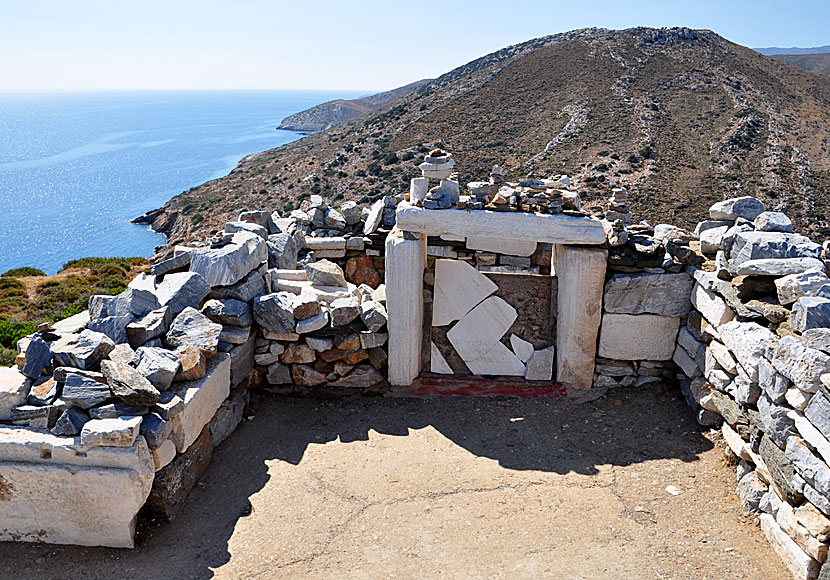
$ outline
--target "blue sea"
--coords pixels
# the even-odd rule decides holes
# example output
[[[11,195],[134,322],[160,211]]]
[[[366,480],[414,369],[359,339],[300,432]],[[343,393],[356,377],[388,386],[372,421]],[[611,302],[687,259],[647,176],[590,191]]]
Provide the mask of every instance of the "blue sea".
[[[166,243],[163,236],[127,221],[160,206],[176,194],[230,172],[244,156],[286,144],[303,136],[298,133],[275,129],[284,117],[331,99],[356,97],[363,93],[344,91],[178,91],[174,92],[20,93],[0,94],[0,273],[15,267],[33,266],[53,275],[69,259],[91,256],[152,256],[154,247]]]

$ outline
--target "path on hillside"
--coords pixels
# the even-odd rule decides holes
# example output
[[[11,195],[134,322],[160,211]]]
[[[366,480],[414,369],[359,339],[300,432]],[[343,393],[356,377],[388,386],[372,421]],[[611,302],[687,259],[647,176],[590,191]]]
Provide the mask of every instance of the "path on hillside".
[[[734,491],[734,468],[724,467],[722,450],[698,431],[691,413],[673,391],[658,388],[639,391],[625,388],[601,400],[576,406],[560,399],[495,400],[462,398],[317,401],[259,396],[254,413],[215,453],[211,469],[192,494],[182,515],[173,523],[145,533],[134,551],[0,543],[0,578],[149,580],[272,578],[501,578],[717,580],[732,578],[765,580],[789,578],[752,518],[744,514]]]

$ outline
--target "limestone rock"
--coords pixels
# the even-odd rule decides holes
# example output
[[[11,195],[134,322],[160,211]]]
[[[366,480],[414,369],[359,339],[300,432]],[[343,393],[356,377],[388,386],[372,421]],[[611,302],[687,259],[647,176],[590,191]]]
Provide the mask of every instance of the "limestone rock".
[[[769,259],[747,260],[738,265],[730,265],[731,270],[734,275],[779,276],[801,273],[806,271],[824,267],[823,261],[815,258],[783,258],[781,259]]]
[[[774,341],[776,337],[767,329],[753,322],[731,321],[718,327],[718,331],[725,346],[730,350],[749,377],[752,382],[758,382],[758,367],[763,341]]]
[[[826,353],[830,353],[830,328],[815,328],[803,331],[801,339],[803,344],[807,347],[822,351]]]
[[[366,301],[360,304],[360,317],[367,329],[371,332],[378,332],[387,324],[388,316],[386,309],[381,303],[372,301]]]
[[[73,437],[80,434],[85,423],[89,420],[89,416],[83,411],[76,407],[68,407],[61,415],[51,429],[51,433],[58,436],[69,436]]]
[[[539,350],[535,350],[533,354],[528,361],[525,374],[525,379],[533,381],[548,381],[552,379],[553,373],[553,367],[555,348],[552,346],[547,348]]]
[[[198,347],[207,358],[216,353],[222,326],[213,322],[197,310],[191,307],[186,307],[174,320],[169,331],[166,336],[166,343],[174,349],[182,346],[193,345]]]
[[[132,447],[138,435],[142,419],[138,417],[128,417],[108,419],[94,419],[85,423],[81,432],[81,444],[88,447],[100,446],[113,447]]]
[[[784,406],[774,402],[769,397],[764,394],[759,397],[757,401],[758,409],[767,435],[776,443],[781,447],[786,447],[788,437],[796,434],[794,422],[788,415],[789,409]]]
[[[168,390],[175,377],[179,372],[181,368],[181,361],[175,352],[160,348],[148,347],[139,347],[136,352],[133,363],[137,371],[148,380],[160,391]]]
[[[292,294],[285,292],[278,292],[256,297],[253,304],[253,317],[260,326],[267,331],[278,334],[293,333],[295,328],[295,322],[293,300]]]
[[[269,365],[266,377],[267,382],[272,385],[277,385],[292,384],[292,379],[288,365],[279,362],[275,362]]]
[[[815,393],[821,387],[821,375],[830,371],[830,356],[816,350],[804,347],[797,338],[790,336],[781,338],[774,352],[773,366],[775,370],[794,383],[797,388],[808,393]]]
[[[297,259],[300,248],[295,237],[286,233],[278,233],[268,237],[267,247],[269,268],[274,268],[292,270],[297,267]]]
[[[231,243],[222,247],[216,248],[197,249],[192,252],[190,271],[201,274],[209,286],[226,286],[236,284],[268,258],[268,250],[265,241],[257,235],[246,232],[240,232],[233,235]]]
[[[787,442],[785,453],[787,458],[802,478],[817,491],[826,497],[830,496],[830,467],[815,456],[808,446],[797,436],[791,436]]]
[[[124,364],[107,360],[102,362],[101,368],[113,395],[130,405],[151,405],[158,401],[161,395],[158,389],[136,369]]]
[[[313,316],[300,320],[296,324],[296,330],[297,334],[306,334],[320,330],[328,324],[329,320],[329,315],[327,311],[323,311]]]
[[[759,199],[748,196],[744,196],[725,200],[717,203],[710,207],[709,213],[712,220],[718,220],[733,221],[740,217],[751,221],[766,210],[763,203]]]
[[[249,327],[254,323],[250,305],[246,302],[230,298],[222,300],[216,299],[207,300],[201,310],[201,312],[214,322],[224,326],[243,327]]]
[[[754,218],[753,224],[756,231],[769,231],[790,233],[794,230],[792,222],[784,213],[764,211]]]
[[[340,211],[347,225],[355,225],[360,223],[360,209],[354,201],[347,201],[341,206]]]
[[[830,439],[830,397],[823,391],[819,391],[814,395],[805,409],[804,414],[809,420],[821,433],[824,437]]]
[[[242,221],[236,221],[234,222],[227,222],[224,227],[224,232],[234,234],[238,232],[246,232],[257,235],[263,239],[267,239],[269,234],[267,227],[265,227],[259,224]]]
[[[280,357],[281,362],[288,364],[301,364],[312,363],[316,358],[314,351],[308,345],[295,343],[288,345],[283,353]]]
[[[305,269],[312,286],[320,286],[347,287],[347,283],[342,269],[336,264],[328,260],[322,260],[305,265]]]
[[[751,513],[757,513],[760,511],[759,506],[762,496],[768,491],[768,486],[760,479],[755,471],[751,471],[742,478],[737,487],[737,492],[741,499],[744,510]]]
[[[823,286],[830,284],[830,280],[823,270],[812,270],[798,274],[791,274],[775,280],[775,285],[780,304],[785,305],[793,303],[801,297],[812,296],[818,296],[820,291]],[[827,296],[823,297],[830,297],[830,285],[826,289]]]
[[[315,386],[323,384],[328,381],[327,376],[304,364],[296,364],[291,367],[292,383],[302,386]]]
[[[441,352],[433,342],[430,342],[430,371],[439,374],[454,374],[454,372]]]
[[[173,426],[171,436],[180,454],[188,449],[199,436],[203,428],[215,414],[217,410],[227,397],[230,390],[230,372],[231,360],[229,354],[219,353],[209,359],[207,372],[203,378],[197,381],[179,383],[175,393],[183,400],[184,408],[172,420]]]
[[[655,274],[615,275],[605,284],[604,299],[604,308],[606,312],[622,314],[654,314],[666,316],[684,316],[688,314],[691,307],[688,297],[691,293],[693,281],[687,273]]]
[[[134,349],[155,338],[160,338],[168,331],[172,318],[172,313],[170,307],[166,306],[159,309],[153,310],[149,312],[139,320],[131,322],[127,325],[126,330],[129,343]]]
[[[790,326],[793,331],[800,333],[813,328],[825,328],[830,327],[830,298],[806,296],[798,299],[792,309],[790,320]]]
[[[294,318],[300,321],[317,316],[321,313],[321,306],[314,294],[310,292],[301,292],[301,294],[292,299],[293,311]]]
[[[478,360],[490,351],[512,325],[517,317],[517,311],[501,298],[492,295],[470,311],[447,333],[447,337],[458,353],[465,362]]]
[[[695,284],[691,296],[691,303],[704,317],[708,322],[717,328],[730,321],[734,318],[734,313],[726,304],[722,298],[698,284]]]
[[[617,360],[670,360],[673,355],[679,327],[679,318],[647,314],[636,315],[607,313],[602,316],[598,352],[599,357]]]
[[[52,344],[51,348],[54,361],[56,366],[64,366],[77,368],[85,370],[93,370],[98,367],[102,359],[108,355],[115,345],[111,339],[103,334],[89,330],[85,330],[77,335],[67,335]]]
[[[13,408],[26,403],[27,396],[29,388],[27,377],[20,372],[17,367],[0,367],[0,420],[9,420]]]
[[[198,307],[202,301],[212,290],[205,279],[198,272],[180,272],[182,273],[167,274],[155,291],[161,306],[168,306],[172,316],[176,316],[187,307]]]
[[[177,348],[174,352],[179,359],[181,365],[179,372],[174,379],[174,381],[192,381],[200,379],[205,375],[207,367],[206,357],[199,347],[194,344],[186,344]]]
[[[357,318],[360,314],[360,305],[357,299],[352,296],[347,298],[341,298],[333,301],[330,305],[331,323],[333,327],[338,327],[347,325]]]
[[[514,334],[510,335],[510,343],[513,351],[520,360],[525,364],[531,358],[534,352],[534,348],[531,343],[522,339]]]
[[[369,235],[377,231],[382,221],[384,205],[383,200],[377,200],[371,207],[367,215],[363,231],[364,235]]]
[[[191,256],[190,251],[180,253],[171,258],[160,262],[151,266],[150,271],[151,275],[156,276],[162,276],[172,272],[180,271],[189,268]]]
[[[57,397],[59,385],[57,381],[52,377],[42,377],[32,385],[25,402],[31,405],[38,405],[40,406],[52,404]]]
[[[159,415],[155,413],[148,413],[141,421],[139,432],[145,439],[150,450],[159,448],[168,438],[172,432],[172,422],[164,419]]]
[[[373,366],[364,364],[355,367],[349,374],[330,383],[330,386],[344,388],[367,388],[372,386],[383,380],[383,375],[376,370]]]
[[[95,380],[75,373],[69,373],[66,378],[61,398],[68,405],[78,407],[82,409],[88,409],[106,401],[113,397],[110,387]]]
[[[132,315],[139,317],[160,306],[157,296],[151,290],[132,287],[128,287],[126,290],[115,296],[99,295],[92,295],[89,300],[90,320],[96,320],[107,317]]]
[[[209,292],[209,297],[216,299],[233,299],[249,303],[256,297],[269,293],[269,285],[266,278],[267,269],[261,268],[251,272],[236,284],[228,286],[219,286],[211,288]]]
[[[43,340],[40,335],[36,334],[29,342],[25,350],[26,356],[25,363],[20,370],[21,373],[33,379],[37,379],[43,372],[45,368],[51,364],[52,358],[52,354],[49,343]]]
[[[89,330],[101,333],[109,337],[115,344],[128,342],[128,337],[127,330],[128,326],[134,319],[134,315],[128,314],[120,316],[109,316],[97,319],[91,320],[88,326]]]
[[[768,514],[760,514],[760,524],[765,536],[794,578],[798,580],[811,580],[817,576],[819,569],[819,563],[804,552],[780,527],[772,516]]]

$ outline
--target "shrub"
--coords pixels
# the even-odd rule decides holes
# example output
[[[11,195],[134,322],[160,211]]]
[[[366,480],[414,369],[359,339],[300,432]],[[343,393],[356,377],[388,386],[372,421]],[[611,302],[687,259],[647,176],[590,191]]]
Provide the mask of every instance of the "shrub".
[[[0,347],[0,366],[13,366],[16,358],[16,350]]]
[[[108,263],[114,263],[128,270],[132,267],[147,264],[148,262],[146,258],[136,257],[111,257],[107,258],[95,257],[87,257],[69,261],[62,266],[61,270],[65,270],[71,268],[93,268]]]
[[[12,269],[2,274],[2,277],[11,277],[34,276],[47,276],[42,270],[36,268],[30,267],[22,267],[18,268]]]
[[[35,332],[37,328],[37,322],[29,322],[9,320],[2,320],[0,323],[0,346],[11,349],[15,347],[17,341],[26,336]]]

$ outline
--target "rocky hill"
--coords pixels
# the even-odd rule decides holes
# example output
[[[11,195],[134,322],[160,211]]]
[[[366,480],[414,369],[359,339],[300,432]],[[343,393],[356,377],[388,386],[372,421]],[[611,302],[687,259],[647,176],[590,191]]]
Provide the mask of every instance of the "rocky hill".
[[[818,53],[816,54],[792,55],[788,54],[772,55],[776,59],[791,65],[819,74],[830,75],[830,53]]]
[[[311,108],[286,117],[277,128],[279,129],[308,132],[314,132],[328,129],[346,122],[371,111],[377,109],[410,93],[429,81],[428,79],[418,81],[392,90],[351,100],[341,99],[326,102]]]
[[[747,194],[761,198],[769,209],[785,211],[802,231],[829,235],[830,181],[830,79],[795,68],[705,30],[636,28],[620,31],[585,29],[536,39],[492,53],[449,72],[373,112],[282,147],[247,157],[227,176],[182,193],[143,219],[175,243],[207,233],[250,207],[289,211],[315,192],[334,202],[345,199],[366,203],[386,194],[405,191],[423,153],[440,144],[454,152],[462,183],[485,177],[495,163],[501,164],[514,176],[546,176],[565,172],[578,180],[585,207],[607,196],[611,187],[621,183],[631,191],[634,216],[690,226],[717,200]]]

